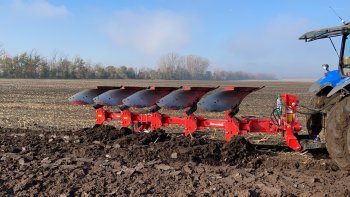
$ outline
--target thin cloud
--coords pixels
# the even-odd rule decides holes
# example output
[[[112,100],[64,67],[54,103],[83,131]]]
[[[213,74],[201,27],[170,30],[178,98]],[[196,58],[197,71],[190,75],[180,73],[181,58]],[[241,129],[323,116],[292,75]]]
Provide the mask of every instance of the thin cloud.
[[[233,64],[241,67],[245,72],[253,69],[257,72],[272,72],[277,73],[283,77],[286,76],[311,76],[309,75],[316,76],[316,67],[324,62],[332,62],[332,58],[336,59],[329,45],[323,41],[319,41],[306,44],[302,41],[297,40],[303,33],[318,28],[311,24],[307,20],[294,17],[281,16],[276,18],[263,26],[259,27],[254,27],[254,31],[250,33],[245,32],[239,33],[232,39],[229,45],[228,50],[232,57]]]
[[[192,29],[191,22],[192,22],[188,17],[175,13],[167,11],[154,11],[150,12],[145,10],[139,10],[133,11],[131,10],[117,11],[107,25],[107,35],[119,46],[134,50],[146,55],[153,55],[170,51],[176,51],[190,42]]]
[[[235,55],[240,56],[244,58],[263,59],[274,57],[278,53],[282,54],[287,53],[293,48],[300,43],[295,41],[304,31],[309,26],[308,21],[302,20],[297,20],[286,17],[281,17],[274,20],[264,26],[260,27],[254,27],[254,31],[250,32],[239,33],[235,37],[230,44],[230,49]]]
[[[44,0],[35,0],[31,1],[17,0],[13,0],[11,7],[12,7],[12,10],[19,14],[24,15],[26,15],[38,17],[62,17],[68,15],[69,13],[68,9],[63,5],[54,5],[49,2],[50,1]]]

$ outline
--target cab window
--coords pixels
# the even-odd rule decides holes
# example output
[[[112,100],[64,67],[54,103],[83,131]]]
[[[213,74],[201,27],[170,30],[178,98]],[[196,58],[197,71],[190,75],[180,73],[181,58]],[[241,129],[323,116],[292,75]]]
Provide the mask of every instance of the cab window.
[[[343,66],[343,71],[344,75],[350,75],[350,42],[349,38],[350,36],[348,35],[345,40],[344,51],[342,61],[343,65],[342,68]]]

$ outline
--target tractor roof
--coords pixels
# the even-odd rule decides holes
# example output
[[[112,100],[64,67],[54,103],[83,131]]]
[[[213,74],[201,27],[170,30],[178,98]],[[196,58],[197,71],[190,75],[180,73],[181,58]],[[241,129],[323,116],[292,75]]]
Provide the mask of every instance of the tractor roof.
[[[298,39],[303,40],[304,40],[307,42],[313,41],[319,39],[328,38],[343,35],[341,34],[345,34],[350,33],[350,23],[347,23],[347,24],[340,26],[332,27],[328,28],[324,28],[308,32],[304,34]]]

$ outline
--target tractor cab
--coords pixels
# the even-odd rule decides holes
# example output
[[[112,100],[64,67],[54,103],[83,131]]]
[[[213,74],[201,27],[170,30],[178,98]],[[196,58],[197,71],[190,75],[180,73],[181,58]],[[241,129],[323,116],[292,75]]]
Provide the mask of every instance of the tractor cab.
[[[329,97],[338,92],[342,90],[350,91],[350,34],[350,23],[339,26],[327,28],[320,29],[308,32],[302,35],[299,39],[308,42],[320,39],[328,38],[331,42],[339,57],[338,69],[330,71],[327,63],[321,66],[327,71],[324,76],[315,82],[310,88],[311,92],[318,96],[325,95]],[[342,36],[341,48],[340,49],[340,55],[337,51],[332,40],[332,37],[337,37]]]

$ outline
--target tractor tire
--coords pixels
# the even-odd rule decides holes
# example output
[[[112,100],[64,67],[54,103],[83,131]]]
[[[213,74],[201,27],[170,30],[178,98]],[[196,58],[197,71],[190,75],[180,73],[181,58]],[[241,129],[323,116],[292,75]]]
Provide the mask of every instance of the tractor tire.
[[[311,114],[306,116],[306,125],[309,135],[315,137],[320,134],[324,126],[324,115],[320,113],[314,113],[316,114]],[[315,96],[311,98],[310,103],[310,108],[317,109],[319,109],[325,106],[329,100],[330,99],[325,96]]]
[[[339,168],[343,170],[350,170],[350,95],[334,105],[330,111],[327,116],[326,127],[326,146],[331,158],[335,161]]]

